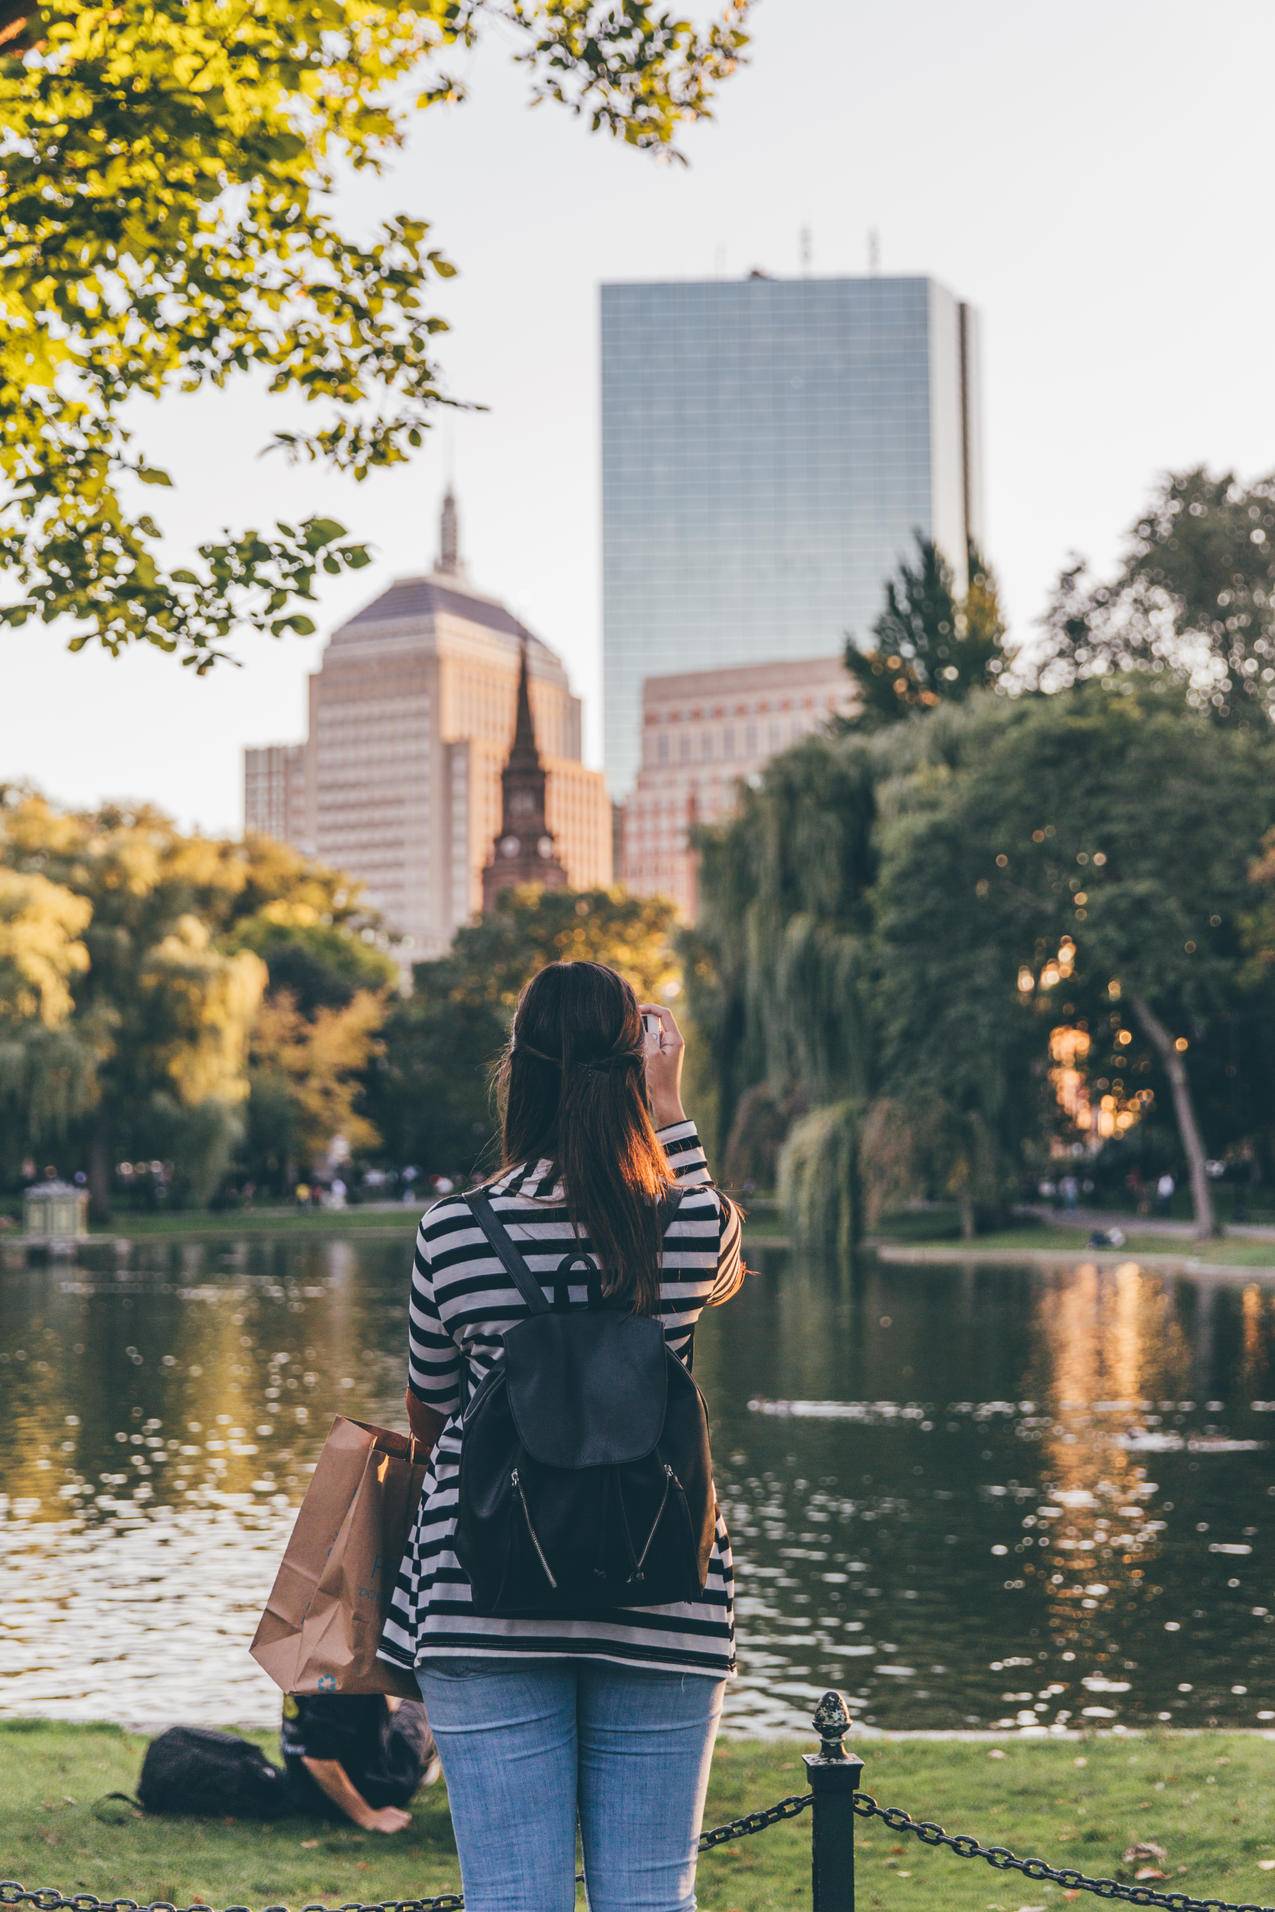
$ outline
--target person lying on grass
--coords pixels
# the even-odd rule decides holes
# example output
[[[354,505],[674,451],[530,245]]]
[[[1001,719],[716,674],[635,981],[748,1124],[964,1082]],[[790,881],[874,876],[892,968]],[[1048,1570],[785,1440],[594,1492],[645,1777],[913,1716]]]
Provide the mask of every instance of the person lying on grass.
[[[281,1749],[295,1808],[330,1819],[346,1819],[363,1829],[390,1834],[404,1831],[412,1821],[406,1807],[419,1788],[437,1781],[441,1768],[423,1703],[374,1695],[286,1695],[283,1704]]]

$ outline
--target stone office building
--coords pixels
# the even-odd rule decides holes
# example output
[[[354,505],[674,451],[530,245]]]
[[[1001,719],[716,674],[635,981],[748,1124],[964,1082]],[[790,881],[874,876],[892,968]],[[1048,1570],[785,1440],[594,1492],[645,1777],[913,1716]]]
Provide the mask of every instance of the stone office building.
[[[439,559],[430,573],[398,579],[333,633],[309,687],[309,734],[303,746],[270,746],[245,752],[245,829],[279,836],[356,878],[401,941],[404,966],[445,952],[458,928],[483,907],[482,873],[501,825],[501,776],[514,738],[521,671],[545,774],[545,824],[566,881],[575,888],[609,884],[612,877],[612,826],[603,777],[581,762],[581,707],[559,658],[503,605],[470,585],[460,559],[455,500],[449,492],[443,504]],[[297,760],[278,753],[300,751],[304,800],[296,800]],[[294,777],[291,803],[280,794],[286,776]]]
[[[727,818],[736,808],[740,784],[757,776],[770,758],[854,706],[853,684],[839,658],[827,657],[647,677],[642,686],[641,751],[635,787],[623,806],[620,832],[622,881],[637,893],[671,896],[685,920],[694,921],[697,913],[697,859],[690,840],[695,825]]]

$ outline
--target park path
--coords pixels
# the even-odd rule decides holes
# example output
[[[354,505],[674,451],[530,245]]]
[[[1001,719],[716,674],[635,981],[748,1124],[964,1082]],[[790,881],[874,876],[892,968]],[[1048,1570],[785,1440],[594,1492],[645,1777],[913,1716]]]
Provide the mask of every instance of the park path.
[[[1077,1226],[1092,1231],[1119,1228],[1127,1234],[1163,1236],[1166,1240],[1194,1240],[1194,1225],[1190,1221],[1154,1216],[1140,1216],[1121,1211],[1104,1211],[1083,1207],[1072,1209],[1042,1203],[1033,1205],[1028,1211],[1047,1223]],[[1275,1241],[1275,1224],[1226,1223],[1223,1232],[1228,1236],[1263,1241]]]

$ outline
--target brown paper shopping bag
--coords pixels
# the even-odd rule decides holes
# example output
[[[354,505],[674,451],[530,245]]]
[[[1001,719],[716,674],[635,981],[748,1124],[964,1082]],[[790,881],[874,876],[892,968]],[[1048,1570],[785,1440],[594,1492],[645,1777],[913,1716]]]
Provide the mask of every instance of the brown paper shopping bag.
[[[251,1647],[252,1655],[285,1693],[383,1693],[420,1698],[411,1675],[376,1657],[384,1621],[425,1473],[425,1456],[411,1437],[337,1416],[324,1444]]]

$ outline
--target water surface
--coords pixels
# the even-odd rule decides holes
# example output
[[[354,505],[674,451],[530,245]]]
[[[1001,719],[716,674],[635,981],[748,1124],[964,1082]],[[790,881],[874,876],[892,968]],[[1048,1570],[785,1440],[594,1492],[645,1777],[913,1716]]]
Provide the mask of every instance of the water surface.
[[[1082,1725],[1275,1723],[1274,1597],[1275,1285],[1079,1265],[1055,1271],[921,1264],[820,1270],[759,1249],[764,1272],[699,1332],[696,1370],[712,1405],[719,1488],[737,1550],[741,1671],[727,1705],[734,1731],[798,1731],[825,1685],[842,1686],[862,1722],[888,1728],[1055,1730]],[[93,1247],[79,1264],[0,1269],[0,1713],[117,1719],[135,1725],[273,1721],[278,1695],[245,1650],[331,1413],[401,1425],[405,1292],[412,1226],[400,1238],[140,1244],[122,1258]]]

